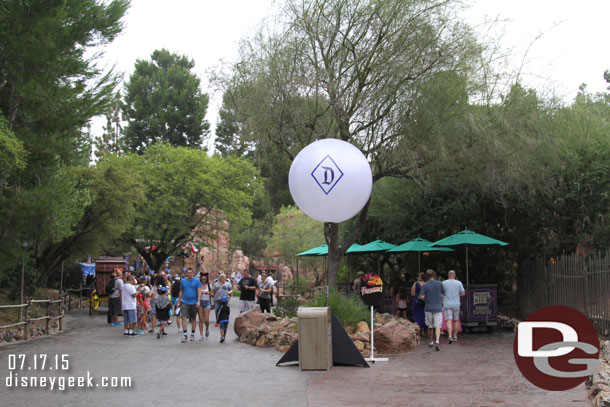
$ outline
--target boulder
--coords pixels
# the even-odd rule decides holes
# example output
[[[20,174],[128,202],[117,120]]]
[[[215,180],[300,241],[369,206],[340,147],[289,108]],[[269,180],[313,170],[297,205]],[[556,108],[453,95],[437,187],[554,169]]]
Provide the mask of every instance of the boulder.
[[[254,328],[258,328],[262,324],[266,323],[266,319],[265,315],[261,313],[259,308],[254,308],[241,314],[235,318],[234,325],[234,330],[238,337],[240,337],[248,332],[249,329]]]
[[[370,331],[369,327],[367,323],[363,321],[362,321],[357,324],[353,337],[357,340],[365,342],[369,342],[370,340]]]
[[[610,363],[610,340],[601,341],[600,346],[601,349],[600,356],[604,358],[602,359]]]
[[[271,346],[270,345],[269,340],[266,335],[261,335],[257,340],[255,344],[255,346],[262,348]]]
[[[593,400],[593,403],[592,403],[594,407],[610,407],[610,392],[609,392],[602,391],[597,394]]]
[[[357,340],[356,341],[355,339],[354,344],[359,351],[362,352],[365,350],[365,346],[364,342]]]
[[[394,319],[374,331],[375,349],[384,354],[395,353],[403,353],[411,350],[419,345],[419,338],[418,331],[416,328],[417,325],[404,320],[400,320]]]

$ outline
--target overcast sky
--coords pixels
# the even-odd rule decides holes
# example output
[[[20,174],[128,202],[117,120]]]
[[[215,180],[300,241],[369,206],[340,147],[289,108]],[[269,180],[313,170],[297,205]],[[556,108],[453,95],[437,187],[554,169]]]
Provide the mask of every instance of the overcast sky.
[[[589,91],[602,92],[608,87],[602,77],[604,70],[610,69],[610,53],[607,49],[608,34],[607,21],[610,14],[610,0],[474,0],[472,8],[465,14],[465,18],[472,26],[479,26],[483,21],[497,17],[505,22],[498,25],[492,36],[503,34],[503,47],[514,55],[514,67],[522,65],[522,82],[548,95],[551,91],[568,102],[573,99],[581,83],[587,83]],[[211,98],[207,118],[214,130],[221,96],[208,87],[207,73],[218,66],[220,60],[231,61],[236,58],[239,40],[245,36],[250,36],[276,3],[272,0],[225,0],[221,1],[201,0],[133,0],[125,20],[124,32],[106,49],[103,63],[124,72],[126,81],[132,72],[136,59],[149,59],[153,50],[165,48],[175,53],[184,54],[195,61],[195,72],[202,80],[203,91],[209,93]],[[101,121],[97,120],[93,128],[94,134],[101,131]]]

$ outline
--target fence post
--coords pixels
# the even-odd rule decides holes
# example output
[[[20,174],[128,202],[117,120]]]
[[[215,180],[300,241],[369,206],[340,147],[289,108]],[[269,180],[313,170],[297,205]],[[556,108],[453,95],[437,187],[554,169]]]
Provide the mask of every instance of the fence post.
[[[29,302],[32,300],[28,300],[28,301],[25,307],[25,316],[24,335],[24,340],[26,340],[28,339],[29,323],[29,307],[31,303]]]
[[[585,261],[586,260],[581,260],[581,268],[583,280],[584,290],[584,313],[587,318],[589,318],[589,297],[588,276],[587,267]]]
[[[545,298],[544,306],[546,306],[550,305],[550,295],[551,285],[555,282],[551,281],[551,277],[550,266],[547,265],[547,261],[543,255],[543,263],[544,277],[544,281],[546,281]]]
[[[51,308],[51,300],[49,297],[47,304],[47,310],[46,329],[46,335],[49,335],[50,333],[50,326]]]
[[[63,331],[63,320],[65,313],[65,293],[61,296],[60,311],[61,313],[59,317],[59,331]]]

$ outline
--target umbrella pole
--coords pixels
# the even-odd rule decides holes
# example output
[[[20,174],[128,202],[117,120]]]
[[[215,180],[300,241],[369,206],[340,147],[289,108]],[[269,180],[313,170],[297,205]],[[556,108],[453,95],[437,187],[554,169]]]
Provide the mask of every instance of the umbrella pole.
[[[297,257],[296,264],[296,283],[295,281],[296,293],[296,294],[298,298],[299,288],[298,286],[299,282],[299,257]]]
[[[469,277],[468,256],[468,246],[466,243],[465,248],[465,253],[466,267],[467,287],[469,287]],[[466,320],[468,321],[470,317],[470,293],[469,288],[467,288],[468,292],[467,293],[467,311]],[[464,230],[468,230],[467,228]]]
[[[468,246],[465,247],[466,259],[466,265],[467,281],[467,285],[469,285],[469,273],[468,256]]]

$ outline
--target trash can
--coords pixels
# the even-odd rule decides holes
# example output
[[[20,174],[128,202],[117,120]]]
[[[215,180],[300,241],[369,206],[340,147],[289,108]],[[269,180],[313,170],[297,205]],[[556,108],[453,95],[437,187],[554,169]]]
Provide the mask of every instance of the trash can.
[[[298,320],[298,338],[299,364],[301,370],[329,370],[332,366],[332,342],[331,315],[329,307],[300,307],[297,312]]]

